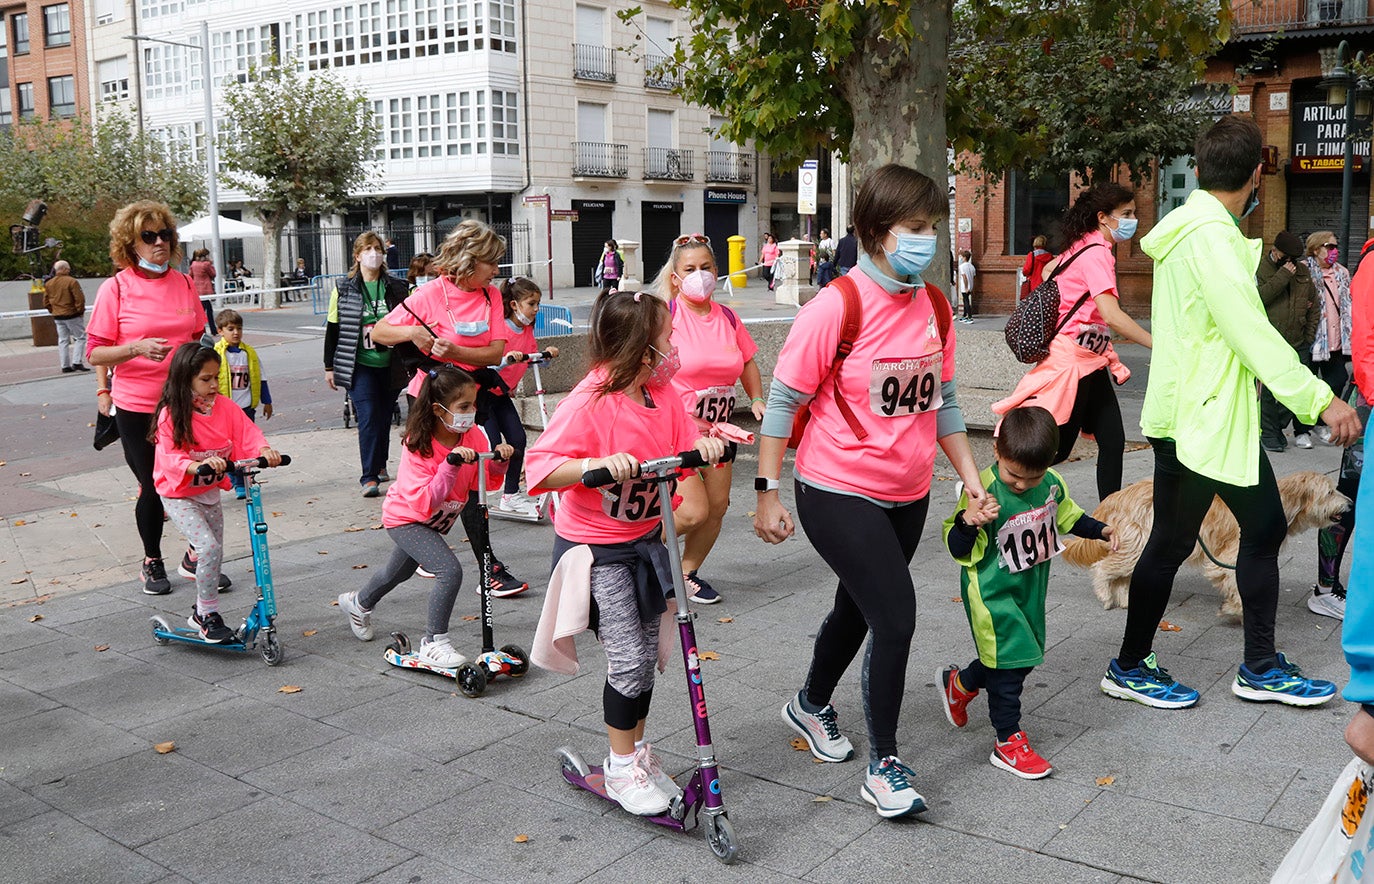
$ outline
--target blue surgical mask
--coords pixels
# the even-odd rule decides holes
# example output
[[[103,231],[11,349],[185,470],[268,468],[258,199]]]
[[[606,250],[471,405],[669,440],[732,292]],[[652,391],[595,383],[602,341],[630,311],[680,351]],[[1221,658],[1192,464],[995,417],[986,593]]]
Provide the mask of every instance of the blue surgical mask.
[[[154,264],[139,256],[137,264],[143,270],[153,273],[165,273],[168,269],[170,263]]]
[[[884,251],[889,263],[896,274],[918,280],[931,263],[936,253],[938,240],[934,234],[914,234],[891,231],[898,241],[896,251]]]
[[[1117,242],[1125,242],[1131,239],[1136,233],[1138,226],[1138,218],[1117,218],[1117,227],[1111,231],[1113,240]]]
[[[1241,219],[1247,217],[1258,207],[1260,201],[1258,195],[1258,186],[1251,191],[1241,215]]]

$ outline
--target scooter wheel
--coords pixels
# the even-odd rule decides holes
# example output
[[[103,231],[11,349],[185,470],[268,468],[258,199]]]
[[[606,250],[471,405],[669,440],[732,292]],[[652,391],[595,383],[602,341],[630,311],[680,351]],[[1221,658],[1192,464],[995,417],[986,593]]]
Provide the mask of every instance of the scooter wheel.
[[[576,774],[584,779],[591,774],[590,769],[577,751],[568,746],[562,746],[555,750],[555,755],[558,759],[563,770]]]
[[[170,639],[164,635],[159,633],[159,630],[166,632],[171,632],[171,627],[161,616],[155,616],[150,618],[151,624],[152,636],[155,643],[162,646],[170,645]]]
[[[485,672],[480,668],[470,663],[466,663],[457,670],[456,681],[461,693],[470,698],[474,698],[483,694],[487,685],[487,677]]]
[[[512,667],[509,673],[510,677],[520,677],[526,674],[529,668],[529,657],[524,650],[519,647],[512,644],[504,646],[500,649],[501,652],[515,658],[517,662]]]
[[[268,634],[265,639],[261,653],[264,660],[269,666],[277,666],[283,661],[285,656],[284,649],[273,632]]]
[[[724,864],[731,864],[735,861],[738,851],[734,829],[728,818],[723,813],[707,815],[705,822],[705,837],[714,855]]]

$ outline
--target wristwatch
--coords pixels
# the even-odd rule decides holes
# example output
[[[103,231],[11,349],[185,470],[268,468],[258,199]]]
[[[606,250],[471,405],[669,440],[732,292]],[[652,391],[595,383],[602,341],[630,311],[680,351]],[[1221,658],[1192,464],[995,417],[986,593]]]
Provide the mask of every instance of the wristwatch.
[[[754,483],[755,491],[759,493],[777,490],[780,484],[778,479],[772,479],[759,476],[755,478]]]

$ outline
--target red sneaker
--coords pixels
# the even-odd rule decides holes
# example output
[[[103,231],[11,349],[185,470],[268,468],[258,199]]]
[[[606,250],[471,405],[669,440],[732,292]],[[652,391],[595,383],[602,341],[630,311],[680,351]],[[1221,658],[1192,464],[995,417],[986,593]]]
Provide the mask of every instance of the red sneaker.
[[[970,701],[978,695],[978,691],[964,691],[957,678],[960,668],[954,665],[942,667],[937,674],[937,686],[940,692],[942,704],[946,717],[953,726],[961,728],[967,724],[968,718],[966,708]]]
[[[993,766],[1007,771],[1021,778],[1030,780],[1044,778],[1053,772],[1053,766],[1032,749],[1024,732],[1016,732],[1006,742],[996,741],[990,760]]]

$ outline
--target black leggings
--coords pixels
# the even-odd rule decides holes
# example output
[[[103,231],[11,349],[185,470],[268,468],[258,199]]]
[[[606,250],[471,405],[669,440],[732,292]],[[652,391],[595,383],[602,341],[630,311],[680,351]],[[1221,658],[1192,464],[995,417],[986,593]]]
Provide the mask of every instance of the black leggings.
[[[985,666],[976,658],[969,666],[958,673],[959,682],[967,692],[986,689],[990,719],[996,731],[998,741],[1004,742],[1020,730],[1021,696],[1025,680],[1034,667],[994,669]]]
[[[972,318],[973,314],[972,307],[972,299],[971,292],[966,291],[961,294],[963,313],[963,318]]]
[[[492,397],[484,428],[492,446],[499,444],[503,441],[515,449],[509,461],[503,489],[505,494],[515,494],[519,489],[519,483],[527,441],[526,433],[515,405],[508,395]]]
[[[155,489],[153,476],[155,445],[147,439],[153,414],[127,411],[121,408],[116,410],[115,417],[126,462],[139,483],[139,492],[135,508],[136,525],[142,542],[145,558],[161,558],[161,542],[163,530],[164,512],[161,500]]]
[[[1067,423],[1059,427],[1059,447],[1054,460],[1055,464],[1065,461],[1070,455],[1081,431],[1094,435],[1098,448],[1097,461],[1097,484],[1099,501],[1121,489],[1125,438],[1121,413],[1109,371],[1104,368],[1085,376],[1080,380],[1072,411]]]
[[[1251,670],[1261,674],[1275,663],[1274,633],[1279,587],[1278,552],[1288,527],[1275,477],[1266,455],[1259,450],[1259,482],[1247,487],[1226,484],[1191,471],[1178,461],[1173,439],[1149,439],[1155,453],[1153,529],[1130,581],[1128,618],[1117,663],[1124,669],[1133,668],[1150,653],[1154,637],[1169,601],[1177,570],[1194,549],[1201,524],[1215,496],[1219,496],[1239,522],[1240,534],[1235,577],[1243,605],[1244,661]]]
[[[909,567],[923,531],[930,498],[892,508],[884,508],[858,497],[825,491],[796,482],[796,511],[810,542],[840,579],[833,607],[820,625],[804,690],[809,701],[821,707],[829,703],[837,683],[871,631],[863,665],[862,688],[872,761],[897,753],[896,733],[905,684],[905,675],[914,628],[916,597]]]

